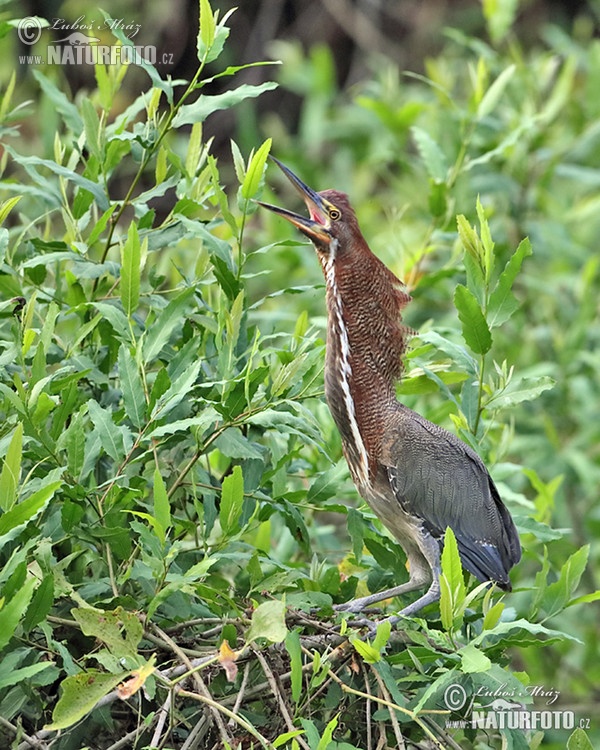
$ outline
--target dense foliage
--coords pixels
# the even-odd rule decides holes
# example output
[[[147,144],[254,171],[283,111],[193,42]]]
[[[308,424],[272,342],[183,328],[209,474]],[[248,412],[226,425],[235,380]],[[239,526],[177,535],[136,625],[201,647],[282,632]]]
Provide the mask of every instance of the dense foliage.
[[[169,81],[140,59],[148,87],[126,106],[117,99],[129,67],[96,65],[96,89],[73,101],[49,71],[33,70],[40,98],[23,106],[13,76],[0,105],[3,144],[0,221],[0,728],[3,746],[49,748],[301,748],[305,750],[366,750],[403,746],[482,748],[593,748],[599,681],[597,606],[598,532],[598,346],[600,127],[600,42],[549,29],[541,47],[525,52],[510,32],[516,3],[484,3],[490,42],[449,31],[445,49],[422,76],[401,76],[391,62],[377,60],[371,78],[350,92],[337,92],[329,51],[318,45],[306,55],[294,43],[279,43],[280,69],[267,68],[280,85],[303,96],[298,134],[289,134],[275,112],[264,118],[265,141],[245,156],[233,142],[230,159],[217,161],[202,125],[214,112],[252,102],[276,83],[236,84],[242,67],[219,65],[228,43],[227,19],[201,0],[197,75],[189,82]],[[454,430],[483,455],[517,523],[525,551],[510,596],[464,578],[450,534],[444,552],[441,602],[392,631],[384,621],[373,634],[333,610],[332,604],[406,580],[405,555],[355,494],[322,393],[324,291],[313,251],[273,215],[256,218],[256,198],[264,195],[270,148],[316,189],[336,186],[349,192],[372,248],[407,284],[414,299],[406,317],[416,330],[398,396],[429,418]],[[497,697],[535,711],[573,711],[575,725],[472,728],[470,711],[488,708]],[[280,205],[297,199],[269,169]],[[35,146],[17,137],[27,124],[39,130]],[[228,90],[211,93],[217,79]]]

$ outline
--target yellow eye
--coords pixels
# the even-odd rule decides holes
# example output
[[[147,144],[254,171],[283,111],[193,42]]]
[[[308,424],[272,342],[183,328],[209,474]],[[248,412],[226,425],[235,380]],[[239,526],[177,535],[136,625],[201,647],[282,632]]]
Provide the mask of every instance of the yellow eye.
[[[340,210],[334,207],[328,209],[328,214],[330,219],[334,221],[336,221],[340,219],[341,218],[341,214]]]

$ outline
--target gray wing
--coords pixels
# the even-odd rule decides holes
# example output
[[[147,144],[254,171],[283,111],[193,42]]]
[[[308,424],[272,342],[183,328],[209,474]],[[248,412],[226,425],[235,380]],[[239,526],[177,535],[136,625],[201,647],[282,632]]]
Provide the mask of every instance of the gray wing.
[[[384,438],[382,461],[395,496],[404,511],[420,519],[428,532],[441,541],[447,527],[453,529],[464,567],[481,580],[493,580],[503,588],[510,590],[508,571],[520,559],[521,551],[518,535],[511,517],[482,461],[472,449],[455,436],[402,405]]]

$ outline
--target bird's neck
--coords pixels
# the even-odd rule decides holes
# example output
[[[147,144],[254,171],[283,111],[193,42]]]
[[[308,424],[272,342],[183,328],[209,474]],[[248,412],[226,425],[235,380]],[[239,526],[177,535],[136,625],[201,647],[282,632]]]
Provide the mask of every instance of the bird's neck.
[[[402,325],[400,311],[409,299],[400,282],[388,268],[365,246],[363,252],[341,262],[334,255],[321,259],[327,288],[328,328],[325,380],[326,397],[335,422],[341,434],[345,453],[353,476],[358,485],[370,485],[380,452],[382,428],[386,415],[396,408],[395,383],[401,375],[402,365],[401,357],[405,350],[409,331]]]

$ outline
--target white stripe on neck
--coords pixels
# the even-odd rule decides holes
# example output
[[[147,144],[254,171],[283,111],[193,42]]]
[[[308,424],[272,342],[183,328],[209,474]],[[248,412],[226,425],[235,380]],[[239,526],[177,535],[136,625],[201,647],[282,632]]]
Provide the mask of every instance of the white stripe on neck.
[[[340,335],[340,369],[339,373],[345,407],[353,439],[359,455],[358,467],[350,467],[356,470],[358,484],[369,486],[369,464],[367,451],[362,438],[357,421],[355,407],[350,388],[350,379],[352,375],[350,360],[350,347],[347,329],[344,321],[342,309],[342,302],[337,284],[335,269],[335,261],[339,243],[337,239],[332,239],[329,245],[329,254],[324,264],[326,284],[332,300],[332,309],[330,314],[334,316]]]

